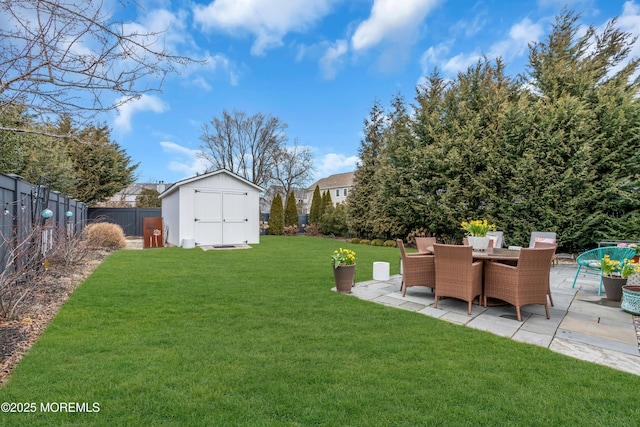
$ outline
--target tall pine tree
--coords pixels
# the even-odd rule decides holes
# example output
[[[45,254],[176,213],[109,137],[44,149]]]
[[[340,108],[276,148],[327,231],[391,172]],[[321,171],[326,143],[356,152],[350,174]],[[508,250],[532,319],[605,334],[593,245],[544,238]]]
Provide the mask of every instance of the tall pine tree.
[[[270,210],[269,221],[269,235],[282,235],[284,231],[284,212],[282,199],[280,194],[276,194],[273,199]]]
[[[291,226],[298,226],[298,214],[296,201],[295,196],[293,191],[291,191],[287,198],[285,211],[284,218],[284,227]]]

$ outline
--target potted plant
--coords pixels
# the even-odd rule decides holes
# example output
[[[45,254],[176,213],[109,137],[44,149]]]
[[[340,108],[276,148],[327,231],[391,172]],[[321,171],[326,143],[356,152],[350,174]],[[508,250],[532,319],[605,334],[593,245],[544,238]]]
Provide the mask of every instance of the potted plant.
[[[342,248],[334,251],[331,256],[331,261],[334,273],[334,277],[336,285],[336,291],[344,293],[350,293],[355,280],[356,255],[355,251]]]
[[[634,266],[633,271],[628,277],[626,285],[622,287],[622,295],[621,308],[626,311],[635,315],[640,315],[640,265],[635,262],[629,264]]]
[[[601,260],[602,278],[602,282],[605,288],[607,299],[618,301],[622,298],[622,286],[626,285],[628,277],[638,271],[638,265],[634,260],[625,259],[621,262],[616,260],[612,260],[609,255],[605,255]]]
[[[480,220],[462,221],[461,226],[465,231],[469,244],[476,250],[484,250],[488,247],[490,238],[487,236],[487,232],[496,230],[495,224],[489,224],[485,218],[484,220]]]

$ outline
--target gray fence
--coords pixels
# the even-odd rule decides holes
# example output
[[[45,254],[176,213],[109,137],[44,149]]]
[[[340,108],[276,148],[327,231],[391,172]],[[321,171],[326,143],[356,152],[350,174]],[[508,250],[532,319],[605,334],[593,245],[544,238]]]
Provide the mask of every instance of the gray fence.
[[[152,217],[161,217],[161,208],[88,208],[88,215],[90,220],[101,220],[120,225],[123,229],[126,236],[144,236],[143,225],[143,218]]]
[[[51,190],[48,182],[44,178],[37,184],[26,183],[20,176],[0,173],[0,231],[2,238],[0,242],[0,262],[4,259],[4,255],[9,248],[8,245],[17,245],[25,240],[30,233],[34,226],[44,225],[45,221],[42,215],[44,210],[51,210],[51,215],[45,223],[49,226],[59,226],[75,232],[81,232],[87,220],[87,205],[71,198],[67,195]],[[0,267],[4,270],[5,266],[3,263]]]
[[[299,214],[298,217],[298,221],[299,233],[305,233],[305,229],[304,229],[303,225],[308,225],[309,223],[309,214]],[[270,213],[261,213],[260,216],[260,221],[268,223],[270,217]],[[267,235],[268,233],[268,229],[261,229],[261,234],[263,235]]]

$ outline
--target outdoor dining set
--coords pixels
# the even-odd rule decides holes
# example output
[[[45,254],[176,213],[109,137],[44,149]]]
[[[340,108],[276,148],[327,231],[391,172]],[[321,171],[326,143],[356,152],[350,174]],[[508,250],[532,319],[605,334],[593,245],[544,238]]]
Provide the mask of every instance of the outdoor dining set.
[[[502,232],[493,232],[487,248],[481,249],[476,248],[465,238],[462,245],[456,244],[438,244],[435,237],[415,237],[418,252],[412,253],[407,252],[401,239],[396,240],[401,254],[402,296],[406,297],[407,287],[420,286],[431,288],[435,295],[434,307],[437,309],[439,298],[454,298],[467,302],[470,315],[473,303],[485,306],[501,304],[510,304],[515,306],[518,321],[522,321],[520,307],[531,304],[539,304],[544,306],[547,319],[550,319],[549,304],[553,307],[553,300],[550,289],[550,268],[558,261],[558,257],[573,256],[566,254],[556,254],[557,245],[555,232],[532,232],[529,248],[514,247],[502,248]],[[625,262],[636,254],[636,250],[624,244],[601,247],[583,252],[574,260],[578,266],[572,286],[575,287],[579,274],[600,274],[599,296],[602,292],[603,260],[605,256],[620,263]]]
[[[501,248],[500,242],[495,239],[491,240],[492,244],[484,250],[476,250],[469,244],[456,245],[436,243],[435,237],[416,238],[417,253],[407,253],[402,240],[398,239],[397,244],[400,250],[402,265],[402,281],[401,288],[404,298],[408,287],[417,286],[430,287],[435,294],[435,308],[437,308],[438,300],[445,297],[460,299],[468,303],[468,311],[470,315],[474,303],[486,306],[492,304],[507,303],[515,306],[518,320],[522,321],[520,309],[523,305],[534,304],[544,305],[547,318],[550,318],[548,303],[553,304],[549,282],[550,270],[556,250],[555,238],[541,238],[533,241],[530,248]]]

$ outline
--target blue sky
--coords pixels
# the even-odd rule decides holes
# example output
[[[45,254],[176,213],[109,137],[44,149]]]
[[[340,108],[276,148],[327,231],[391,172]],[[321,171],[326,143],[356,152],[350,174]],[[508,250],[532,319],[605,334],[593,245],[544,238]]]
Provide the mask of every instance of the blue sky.
[[[113,130],[112,139],[119,143],[139,166],[137,182],[174,182],[203,171],[207,166],[198,156],[203,124],[221,115],[223,109],[269,114],[288,124],[287,137],[312,148],[315,159],[315,179],[355,169],[365,121],[376,98],[386,107],[397,93],[411,101],[422,76],[430,74],[436,66],[444,77],[453,78],[484,55],[491,59],[500,56],[507,64],[507,73],[513,75],[524,71],[530,42],[542,40],[549,34],[551,24],[564,5],[582,14],[582,23],[602,28],[610,18],[619,16],[618,28],[636,35],[640,34],[640,1],[592,0],[479,0],[229,0],[181,2],[142,0],[138,11],[128,11],[127,19],[149,30],[165,29],[165,43],[175,53],[209,60],[205,65],[193,65],[166,80],[160,93],[151,93],[113,113],[106,120]],[[118,12],[119,2],[113,1],[113,11]],[[640,56],[640,47],[636,46],[633,55]]]

